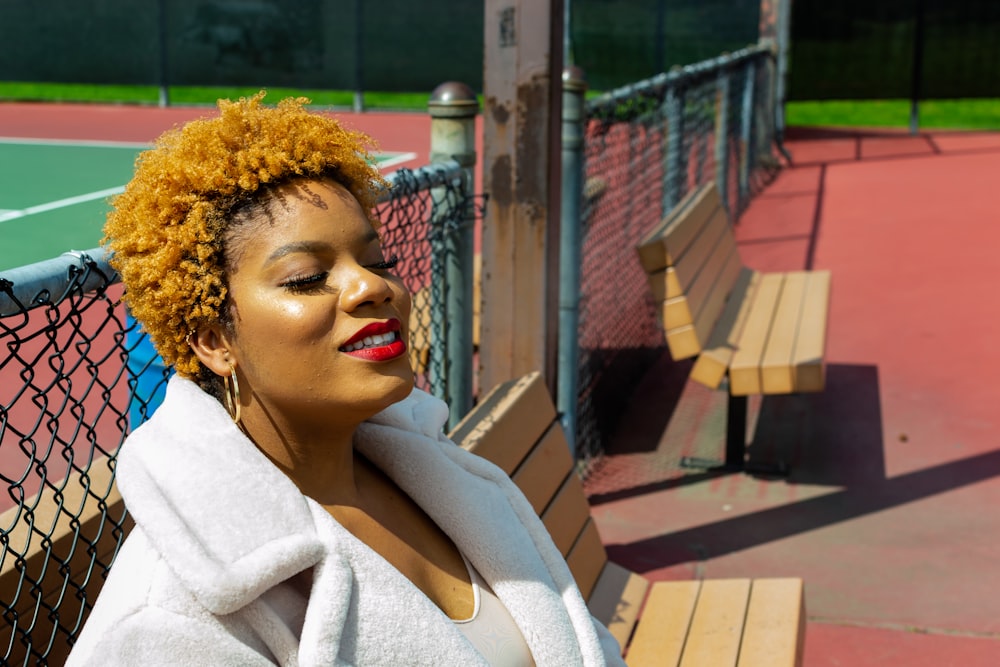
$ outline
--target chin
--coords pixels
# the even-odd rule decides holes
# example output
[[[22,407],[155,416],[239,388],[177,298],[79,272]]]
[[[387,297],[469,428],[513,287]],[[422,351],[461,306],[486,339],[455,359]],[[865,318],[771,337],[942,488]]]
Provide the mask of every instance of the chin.
[[[390,392],[392,399],[388,404],[392,404],[401,401],[410,395],[415,385],[415,379],[411,371],[401,377],[395,378],[398,380],[392,392]]]

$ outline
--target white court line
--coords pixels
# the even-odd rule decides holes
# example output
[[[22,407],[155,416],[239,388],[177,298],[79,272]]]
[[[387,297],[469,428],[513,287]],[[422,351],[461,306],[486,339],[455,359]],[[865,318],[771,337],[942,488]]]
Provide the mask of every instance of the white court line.
[[[121,194],[124,190],[124,186],[116,187],[75,196],[46,203],[19,210],[6,211],[0,214],[0,223],[32,215],[107,197],[116,194]]]
[[[152,143],[135,142],[61,139],[30,138],[16,137],[6,137],[0,136],[0,144],[23,145],[64,146],[108,148],[116,148],[143,149],[152,147]]]
[[[384,169],[412,160],[416,158],[416,152],[408,152],[406,153],[401,153],[394,156],[383,161],[376,158],[377,163],[380,169],[384,170]]]
[[[0,209],[0,223],[70,206],[122,193],[125,186],[116,187],[66,198],[30,207],[20,210],[8,210]],[[147,144],[120,142],[68,141],[58,140],[32,139],[0,137],[0,143],[15,144],[46,145],[68,145],[102,147],[140,148],[149,146]],[[398,154],[378,163],[379,169],[385,169],[415,159],[417,153],[411,152]]]

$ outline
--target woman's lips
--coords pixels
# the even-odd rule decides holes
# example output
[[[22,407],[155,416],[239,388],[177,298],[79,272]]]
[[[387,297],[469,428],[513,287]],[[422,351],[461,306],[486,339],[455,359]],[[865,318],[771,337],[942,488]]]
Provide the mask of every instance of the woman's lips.
[[[391,319],[386,321],[369,324],[360,330],[341,347],[340,351],[353,357],[370,361],[384,361],[393,359],[405,353],[406,345],[401,335],[401,329],[399,320]]]

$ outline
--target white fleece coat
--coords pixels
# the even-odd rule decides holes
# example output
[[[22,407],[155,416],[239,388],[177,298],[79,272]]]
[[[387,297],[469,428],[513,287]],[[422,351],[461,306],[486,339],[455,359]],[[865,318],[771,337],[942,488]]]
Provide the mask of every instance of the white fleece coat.
[[[306,497],[236,428],[222,406],[191,382],[174,376],[164,401],[151,420],[131,434],[118,459],[117,483],[136,525],[122,548],[99,599],[69,659],[67,665],[434,665],[485,665],[483,659],[447,616],[395,568],[343,528],[318,503]],[[418,390],[361,426],[354,441],[358,450],[393,479],[444,530],[509,609],[539,666],[622,664],[615,640],[591,617],[565,563],[527,501],[500,468],[457,447],[441,433],[448,411],[443,403]],[[286,580],[306,568],[314,568],[312,591],[306,600]]]

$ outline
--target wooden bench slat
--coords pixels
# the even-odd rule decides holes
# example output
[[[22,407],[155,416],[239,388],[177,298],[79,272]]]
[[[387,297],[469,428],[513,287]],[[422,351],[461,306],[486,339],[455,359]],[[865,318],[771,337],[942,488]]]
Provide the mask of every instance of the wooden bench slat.
[[[703,300],[695,317],[694,325],[699,334],[699,339],[702,343],[702,349],[709,338],[724,308],[729,295],[743,268],[735,245],[733,245],[731,253],[726,259],[720,271],[716,276],[709,293]]]
[[[673,298],[684,295],[675,267],[669,266],[647,276],[647,282],[650,288],[654,301],[658,303]]]
[[[589,519],[589,509],[579,477],[575,474],[571,474],[566,479],[559,490],[541,516],[543,522],[554,542],[565,558]]]
[[[607,555],[600,537],[596,524],[588,514],[587,522],[566,556],[567,564],[584,599],[590,596],[607,560]]]
[[[731,287],[731,283],[742,267],[734,239],[721,208],[717,217],[721,223],[719,233],[712,241],[711,247],[704,250],[709,254],[691,260],[692,264],[697,260],[697,271],[691,269],[692,274],[690,278],[685,278],[680,266],[675,267],[677,276],[684,294],[664,301],[663,320],[667,329],[695,323],[696,317],[709,308],[713,308],[713,301],[723,302]],[[714,324],[710,317],[703,325],[711,328]],[[687,261],[690,252],[683,257],[681,261]]]
[[[761,273],[744,268],[737,279],[720,319],[691,370],[690,377],[712,389],[717,389],[726,375],[753,301],[753,295],[759,284]]]
[[[738,279],[742,268],[738,261],[738,255],[735,251],[725,266],[725,272],[717,276],[717,282],[714,290],[699,312],[695,315],[693,324],[685,325],[674,328],[665,327],[668,347],[674,360],[679,360],[696,356],[702,352],[710,337],[714,326],[726,304],[726,297]]]
[[[647,274],[658,271],[674,263],[677,259],[697,236],[703,223],[722,204],[716,188],[703,186],[689,194],[674,211],[669,214],[665,225],[660,226],[641,242],[638,249],[640,262]]]
[[[552,423],[549,429],[511,476],[531,504],[537,514],[542,513],[573,469],[573,459],[570,454],[569,447],[561,425],[557,420]]]
[[[731,246],[735,248],[735,243],[724,208],[716,208],[702,226],[698,235],[689,245],[682,254],[675,258],[671,265],[682,290],[690,296],[697,283],[704,278],[703,272],[717,270],[719,263],[717,259],[714,263],[712,259],[727,256]]]
[[[706,307],[713,293],[717,290],[722,290],[721,297],[723,301],[732,287],[731,281],[726,280],[725,276],[732,274],[738,274],[742,266],[734,237],[724,216],[720,214],[721,222],[725,227],[711,254],[706,260],[697,276],[687,289],[689,299],[694,306],[694,311],[699,313]]]
[[[760,363],[770,330],[775,308],[779,298],[784,280],[783,274],[764,274],[756,291],[747,321],[739,340],[730,365],[730,393],[735,395],[761,394]]]
[[[809,276],[806,272],[796,271],[785,274],[781,295],[776,305],[769,336],[761,360],[761,392],[770,395],[791,393],[794,388],[793,358],[801,320],[804,297]]]
[[[752,583],[738,667],[795,667],[801,663],[805,629],[805,615],[803,607],[804,593],[802,580],[795,578],[782,579],[757,579]]]
[[[625,656],[626,663],[631,667],[644,667],[649,666],[676,667],[680,663],[701,586],[700,581],[679,581],[675,582],[657,582],[652,586],[642,611],[641,622],[636,629]]]
[[[644,600],[650,587],[650,583],[646,578],[608,560],[601,572],[588,600],[588,607],[594,617],[604,624],[623,649],[627,646],[636,624]]]
[[[677,361],[693,357],[698,355],[702,349],[702,342],[698,339],[698,334],[693,325],[688,325],[681,327],[666,331],[666,339],[671,356],[673,360]]]
[[[711,665],[715,667],[736,667],[750,592],[751,583],[749,579],[728,579],[724,580],[704,580],[702,584],[684,650],[681,667],[691,667]]]
[[[464,448],[488,459],[500,467],[509,475],[514,471],[537,441],[547,430],[555,417],[555,409],[540,374],[536,372],[499,385],[484,398],[452,431],[450,437]]]
[[[824,362],[830,295],[831,273],[825,270],[811,272],[804,300],[801,326],[793,359],[795,370],[795,390],[799,392],[817,392],[823,390],[825,383],[825,367]]]

